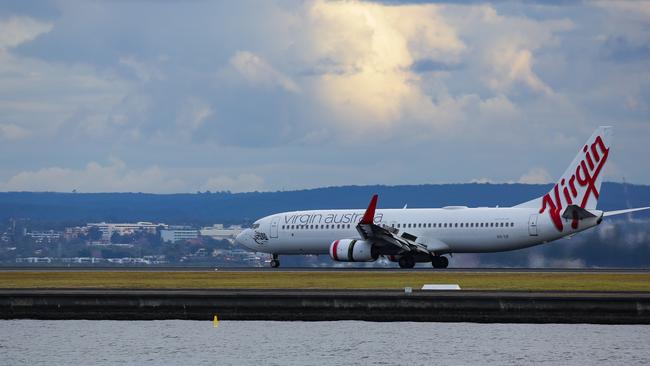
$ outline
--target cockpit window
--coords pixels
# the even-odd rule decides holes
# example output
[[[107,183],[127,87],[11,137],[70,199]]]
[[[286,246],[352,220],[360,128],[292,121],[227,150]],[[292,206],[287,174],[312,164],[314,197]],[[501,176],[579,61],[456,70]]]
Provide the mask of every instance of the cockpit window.
[[[259,228],[260,224],[258,223],[254,223],[252,226],[253,229],[255,229]]]

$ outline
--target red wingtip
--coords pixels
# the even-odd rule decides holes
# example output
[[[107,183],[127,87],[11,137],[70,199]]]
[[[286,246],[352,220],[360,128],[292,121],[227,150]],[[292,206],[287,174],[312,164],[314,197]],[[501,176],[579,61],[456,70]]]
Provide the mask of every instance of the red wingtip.
[[[359,222],[362,224],[373,224],[375,213],[378,198],[378,194],[374,194],[367,209],[364,214],[363,219]]]

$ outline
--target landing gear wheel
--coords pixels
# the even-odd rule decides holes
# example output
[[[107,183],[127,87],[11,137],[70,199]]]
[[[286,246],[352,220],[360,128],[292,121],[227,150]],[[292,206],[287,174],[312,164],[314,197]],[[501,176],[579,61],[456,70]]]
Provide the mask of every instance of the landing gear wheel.
[[[432,259],[432,266],[435,268],[447,268],[449,263],[449,261],[447,257],[441,256],[434,256]]]
[[[408,255],[407,255],[400,257],[398,262],[401,269],[402,268],[413,268],[415,264],[415,261],[413,257]]]
[[[273,268],[277,268],[281,265],[280,264],[278,257],[278,254],[272,254],[272,259],[270,263],[270,266]]]

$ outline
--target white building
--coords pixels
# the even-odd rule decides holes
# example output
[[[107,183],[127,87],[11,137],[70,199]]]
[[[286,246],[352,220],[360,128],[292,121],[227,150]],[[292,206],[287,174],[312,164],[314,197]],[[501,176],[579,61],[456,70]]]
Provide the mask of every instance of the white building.
[[[171,242],[173,243],[186,240],[197,239],[199,236],[199,230],[193,229],[172,229],[170,230],[161,230],[161,238],[163,242]]]
[[[56,240],[57,240],[63,235],[61,234],[63,233],[52,230],[47,230],[49,231],[35,231],[27,232],[26,231],[25,236],[33,238],[37,243],[46,242],[50,242]]]
[[[200,230],[200,236],[207,236],[217,240],[228,240],[232,242],[235,238],[243,229],[240,225],[233,225],[225,228],[223,224],[215,224],[210,227],[205,227]]]

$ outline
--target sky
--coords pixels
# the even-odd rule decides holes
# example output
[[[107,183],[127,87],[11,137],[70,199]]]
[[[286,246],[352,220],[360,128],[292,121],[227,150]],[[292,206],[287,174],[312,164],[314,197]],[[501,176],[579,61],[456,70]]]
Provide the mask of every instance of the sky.
[[[597,125],[614,125],[614,146],[605,179],[650,185],[650,1],[463,2],[341,1],[37,1],[7,0],[0,2],[0,191],[120,192],[273,191],[344,185],[491,182],[549,183],[559,177]]]

